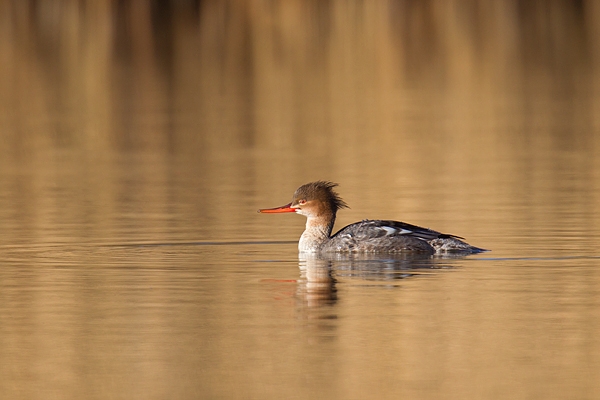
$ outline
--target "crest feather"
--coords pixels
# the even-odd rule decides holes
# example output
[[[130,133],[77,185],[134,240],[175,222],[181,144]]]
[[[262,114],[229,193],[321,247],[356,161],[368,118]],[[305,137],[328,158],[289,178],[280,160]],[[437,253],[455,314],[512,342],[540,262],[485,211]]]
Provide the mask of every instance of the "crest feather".
[[[339,184],[328,181],[316,181],[303,185],[297,189],[294,195],[294,199],[303,198],[307,200],[318,199],[324,200],[329,202],[335,212],[336,211],[341,208],[350,208],[348,206],[334,189]]]

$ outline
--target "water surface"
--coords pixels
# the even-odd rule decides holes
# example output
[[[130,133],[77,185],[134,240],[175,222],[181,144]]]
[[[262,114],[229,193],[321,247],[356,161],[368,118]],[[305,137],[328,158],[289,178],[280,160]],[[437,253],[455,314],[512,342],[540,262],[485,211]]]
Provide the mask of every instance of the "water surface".
[[[3,5],[0,68],[0,118],[0,390],[7,399],[131,399],[408,398],[431,399],[600,398],[600,251],[600,168],[597,9],[591,6],[478,2],[469,6],[376,2],[359,5],[318,2],[262,3],[75,3],[53,1]],[[470,243],[493,251],[468,257],[417,258],[405,256],[299,257],[296,244],[305,220],[298,215],[259,215],[255,210],[287,203],[298,186],[318,178],[340,182],[339,192],[351,208],[339,214],[336,229],[363,218],[396,219],[465,237]]]

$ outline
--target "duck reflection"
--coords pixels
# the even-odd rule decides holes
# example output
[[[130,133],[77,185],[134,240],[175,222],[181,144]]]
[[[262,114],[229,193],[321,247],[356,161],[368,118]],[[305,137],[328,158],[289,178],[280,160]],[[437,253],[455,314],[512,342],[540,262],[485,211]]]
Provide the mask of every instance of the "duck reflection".
[[[444,261],[450,259],[446,257],[435,257],[425,254],[346,254],[334,253],[330,254],[300,253],[299,258],[300,279],[298,281],[297,293],[299,298],[306,307],[315,307],[335,304],[338,299],[336,286],[337,282],[336,277],[349,277],[372,281],[388,281],[392,282],[425,273],[429,270],[450,268],[450,264]]]
[[[298,281],[298,296],[306,306],[311,307],[334,304],[337,299],[336,281],[333,277],[332,269],[332,262],[317,254],[301,254],[299,256],[300,279]]]

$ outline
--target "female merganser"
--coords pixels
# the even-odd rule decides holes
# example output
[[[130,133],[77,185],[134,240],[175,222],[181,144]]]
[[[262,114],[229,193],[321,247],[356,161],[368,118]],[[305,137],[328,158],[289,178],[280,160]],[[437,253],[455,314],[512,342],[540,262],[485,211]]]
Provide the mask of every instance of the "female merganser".
[[[402,222],[386,220],[365,220],[346,226],[331,237],[331,233],[335,222],[337,210],[349,207],[333,189],[338,184],[325,181],[318,181],[303,185],[297,189],[293,196],[292,202],[284,206],[268,209],[260,209],[259,213],[281,213],[294,212],[307,217],[306,228],[300,238],[298,247],[300,252],[345,252],[349,253],[368,252],[383,252],[392,253],[401,252],[440,253],[448,252],[468,254],[486,251],[463,242],[461,237],[443,233]]]

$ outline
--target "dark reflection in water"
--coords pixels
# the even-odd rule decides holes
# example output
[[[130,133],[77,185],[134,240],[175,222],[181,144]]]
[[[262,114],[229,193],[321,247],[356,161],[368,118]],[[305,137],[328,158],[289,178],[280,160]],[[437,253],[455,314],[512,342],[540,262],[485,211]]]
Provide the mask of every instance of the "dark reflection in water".
[[[28,147],[33,133],[56,146],[70,146],[83,142],[124,150],[150,148],[171,152],[195,151],[204,157],[217,141],[243,148],[266,145],[296,148],[318,142],[323,147],[317,152],[327,152],[335,142],[326,138],[338,128],[345,128],[345,135],[363,137],[364,129],[350,129],[357,122],[388,134],[400,134],[390,129],[397,111],[407,109],[416,117],[429,115],[447,117],[477,97],[484,105],[495,99],[505,110],[516,100],[519,107],[548,108],[538,96],[562,100],[561,116],[547,113],[555,121],[595,121],[595,102],[587,111],[576,106],[579,93],[597,89],[593,84],[600,47],[597,41],[600,11],[594,2],[569,2],[477,1],[456,3],[425,1],[377,1],[345,6],[326,1],[257,2],[205,1],[116,2],[72,1],[10,2],[3,4],[4,30],[0,71],[8,77],[0,96],[9,124],[34,116],[33,126],[48,122],[53,129],[40,132],[4,130],[13,146]],[[585,132],[568,130],[563,124],[550,134],[566,146],[573,146],[571,138],[585,136]],[[434,99],[455,96],[455,105]],[[476,115],[494,110],[481,106]],[[515,131],[502,134],[519,136]]]

